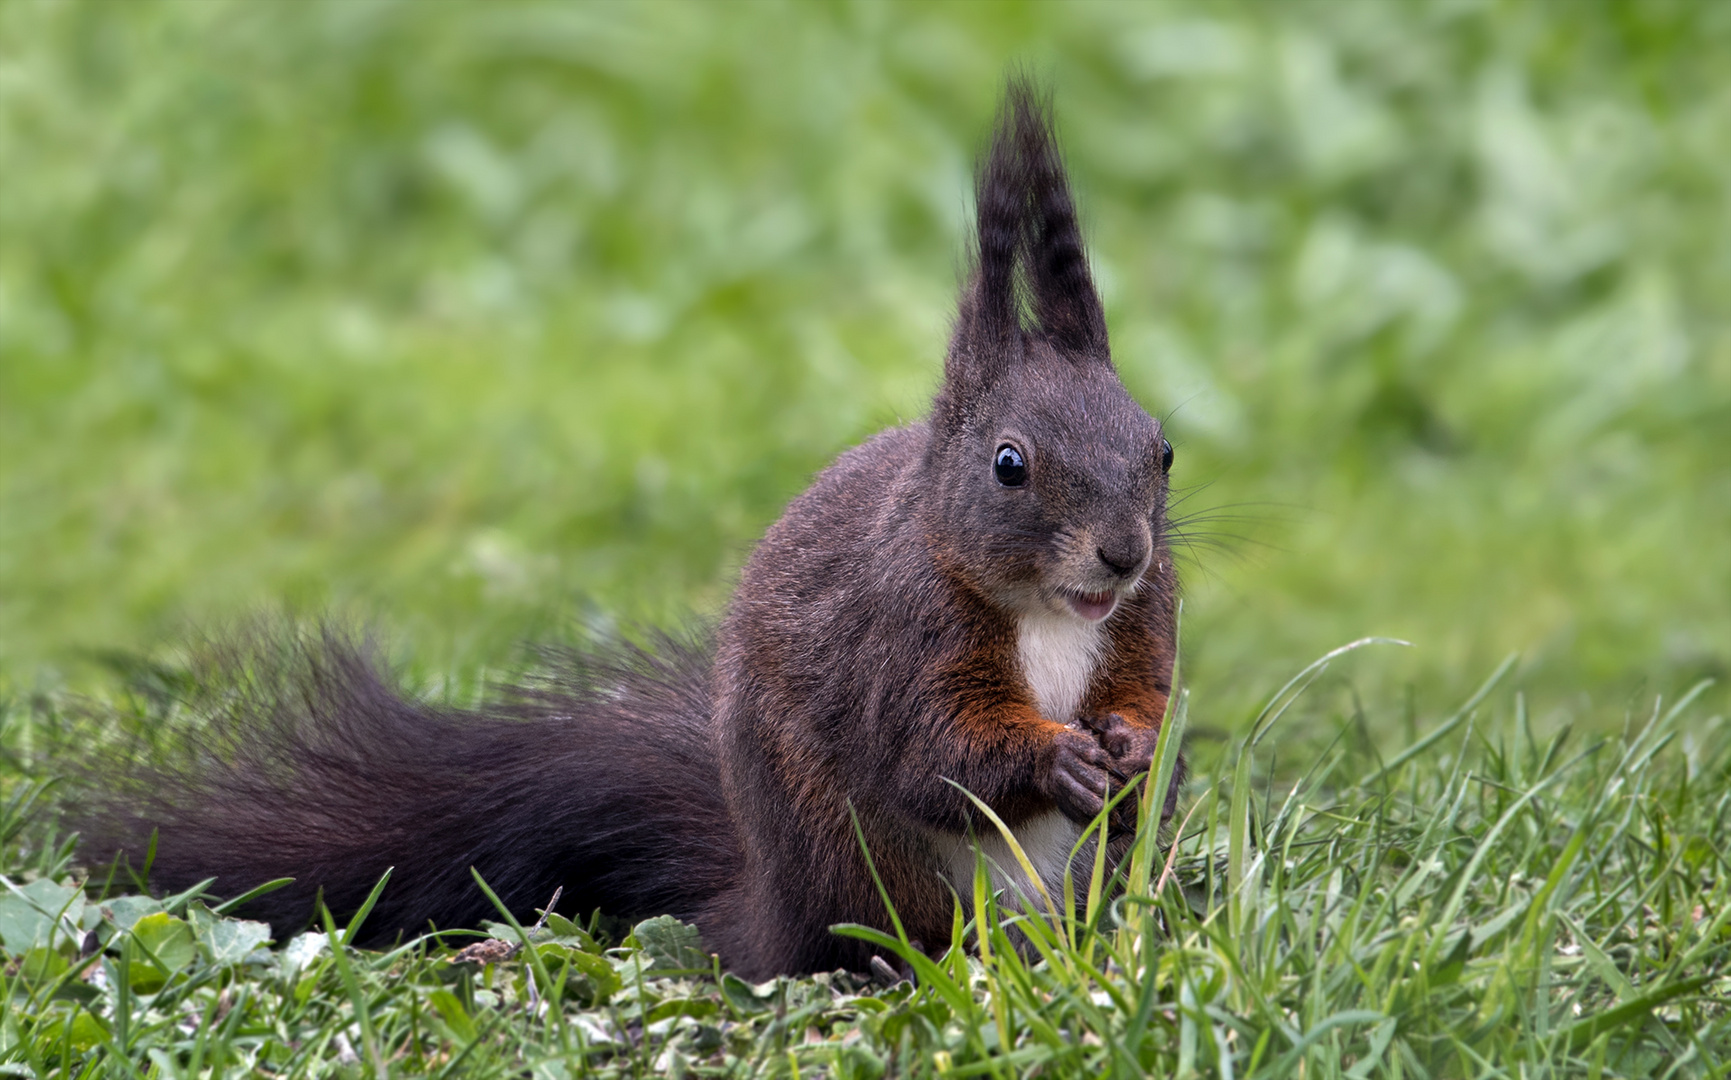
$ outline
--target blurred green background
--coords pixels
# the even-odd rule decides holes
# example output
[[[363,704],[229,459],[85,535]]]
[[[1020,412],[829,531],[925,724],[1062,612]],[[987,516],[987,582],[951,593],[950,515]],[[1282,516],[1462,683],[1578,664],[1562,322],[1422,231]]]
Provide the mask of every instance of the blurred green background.
[[[1221,724],[1329,646],[1370,633],[1417,644],[1351,661],[1365,692],[1446,705],[1518,649],[1522,681],[1556,707],[1616,716],[1637,697],[1731,670],[1731,3],[526,4],[8,1],[0,9],[0,677],[15,690],[100,684],[102,650],[164,650],[195,627],[265,609],[332,610],[380,628],[423,681],[463,686],[521,660],[524,640],[568,638],[595,624],[716,613],[754,539],[829,458],[880,427],[922,414],[939,370],[965,236],[971,170],[1008,67],[1021,63],[1050,80],[1125,383],[1172,430],[1188,515],[1186,653],[1191,682]]]

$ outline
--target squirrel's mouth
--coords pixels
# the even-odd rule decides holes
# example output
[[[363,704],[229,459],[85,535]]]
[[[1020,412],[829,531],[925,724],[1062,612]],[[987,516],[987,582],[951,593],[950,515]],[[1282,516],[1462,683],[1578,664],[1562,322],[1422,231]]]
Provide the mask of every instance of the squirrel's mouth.
[[[1116,592],[1109,590],[1097,592],[1084,592],[1072,590],[1064,590],[1063,595],[1065,602],[1075,614],[1089,621],[1097,622],[1107,617],[1115,608],[1119,598]]]

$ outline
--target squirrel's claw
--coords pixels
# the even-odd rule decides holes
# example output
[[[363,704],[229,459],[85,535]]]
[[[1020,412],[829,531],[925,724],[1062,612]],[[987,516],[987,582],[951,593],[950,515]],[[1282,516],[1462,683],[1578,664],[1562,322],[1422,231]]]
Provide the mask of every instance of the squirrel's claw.
[[[1123,719],[1121,715],[1116,713],[1103,714],[1099,713],[1083,713],[1075,717],[1075,723],[1098,736],[1103,736],[1115,726],[1123,724]]]

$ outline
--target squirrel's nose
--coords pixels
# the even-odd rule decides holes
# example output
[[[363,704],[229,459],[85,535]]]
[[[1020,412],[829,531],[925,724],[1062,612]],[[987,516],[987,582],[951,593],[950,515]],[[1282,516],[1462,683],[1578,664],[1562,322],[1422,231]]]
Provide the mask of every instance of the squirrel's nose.
[[[1139,572],[1145,564],[1148,556],[1147,547],[1139,541],[1127,538],[1110,545],[1097,546],[1096,553],[1100,561],[1117,575],[1123,577]]]

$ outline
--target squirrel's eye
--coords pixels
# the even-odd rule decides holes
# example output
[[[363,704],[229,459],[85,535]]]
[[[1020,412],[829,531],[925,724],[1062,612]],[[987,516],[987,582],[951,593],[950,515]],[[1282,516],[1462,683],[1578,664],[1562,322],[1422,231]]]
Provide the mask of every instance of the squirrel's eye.
[[[1174,451],[1169,441],[1163,438],[1161,441],[1161,468],[1163,473],[1169,473],[1174,460]]]
[[[994,460],[994,473],[999,484],[1009,487],[1019,487],[1025,483],[1027,472],[1026,464],[1023,456],[1017,448],[1007,443],[997,447]]]

